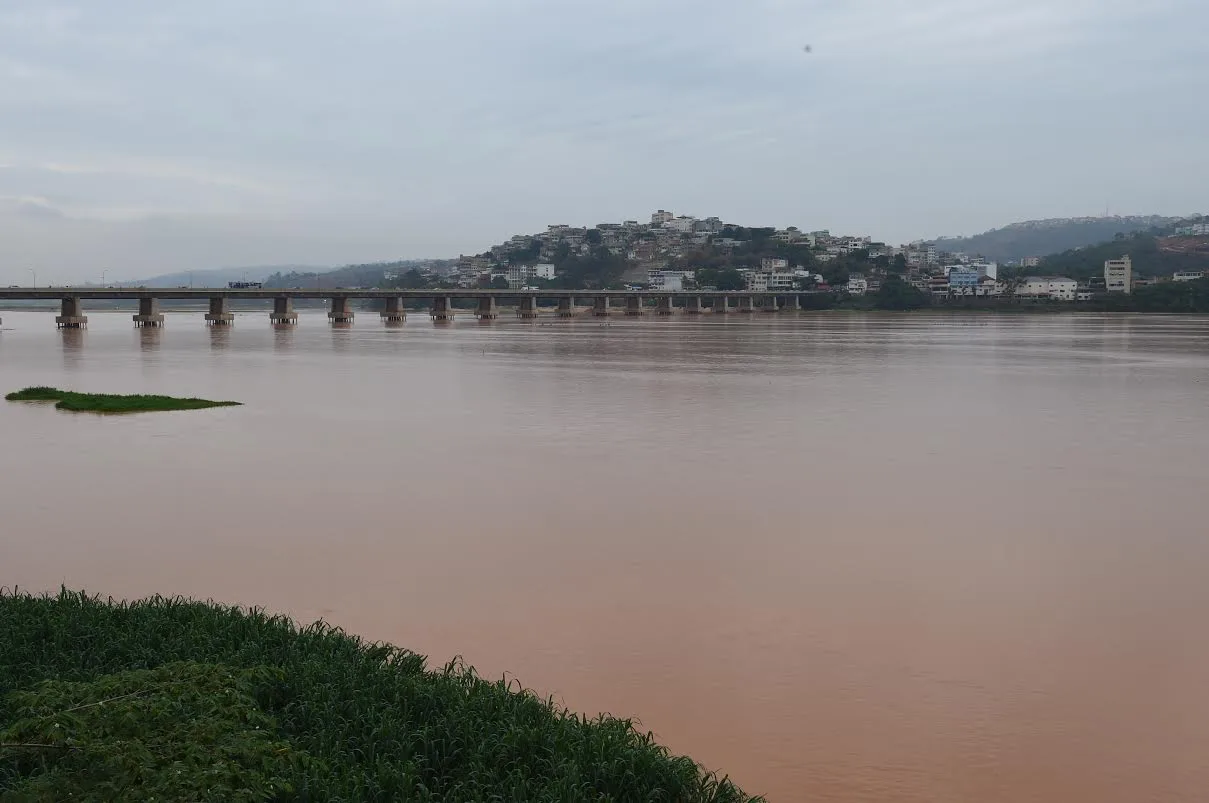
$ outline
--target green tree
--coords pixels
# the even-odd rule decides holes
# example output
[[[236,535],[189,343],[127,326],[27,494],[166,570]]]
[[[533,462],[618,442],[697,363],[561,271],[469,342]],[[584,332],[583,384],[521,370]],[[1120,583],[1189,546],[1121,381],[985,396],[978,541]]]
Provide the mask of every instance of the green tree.
[[[917,309],[928,305],[930,300],[926,294],[894,275],[890,275],[882,284],[880,289],[874,295],[874,308],[882,310],[908,310]]]
[[[714,283],[718,290],[723,291],[734,291],[746,289],[746,283],[744,277],[738,270],[732,268],[729,268],[718,271]]]

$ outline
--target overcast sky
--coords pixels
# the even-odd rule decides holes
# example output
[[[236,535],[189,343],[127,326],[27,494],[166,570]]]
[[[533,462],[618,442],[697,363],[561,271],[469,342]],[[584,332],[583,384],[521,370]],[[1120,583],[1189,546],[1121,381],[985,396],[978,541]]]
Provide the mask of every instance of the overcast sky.
[[[1056,216],[1209,211],[1209,105],[1207,101],[1209,3],[1204,0],[313,0],[101,0],[61,4],[45,0],[0,0],[0,283],[26,283],[34,266],[41,282],[141,276],[181,269],[282,263],[327,264],[476,252],[515,233],[540,231],[549,223],[587,224],[647,217],[656,208],[750,224],[825,228],[898,242],[931,235],[972,233],[1017,220]]]

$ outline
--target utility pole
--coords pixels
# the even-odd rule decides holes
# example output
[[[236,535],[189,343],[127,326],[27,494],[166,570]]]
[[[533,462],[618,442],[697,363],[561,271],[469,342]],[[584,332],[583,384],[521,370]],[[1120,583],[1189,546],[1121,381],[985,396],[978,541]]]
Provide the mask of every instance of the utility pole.
[[[31,272],[32,276],[32,285],[35,289],[37,287],[36,268],[28,268],[29,272]]]

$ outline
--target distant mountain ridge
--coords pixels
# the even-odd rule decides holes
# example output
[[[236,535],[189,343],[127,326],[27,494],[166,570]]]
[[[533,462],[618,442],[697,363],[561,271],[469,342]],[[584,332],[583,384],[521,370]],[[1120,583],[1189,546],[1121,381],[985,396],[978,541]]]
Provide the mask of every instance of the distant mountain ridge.
[[[191,286],[198,287],[223,287],[232,281],[262,281],[274,273],[303,271],[310,272],[331,270],[330,268],[298,265],[277,265],[273,266],[255,266],[185,271],[140,279],[119,282],[122,286],[169,287]]]
[[[1036,220],[1016,223],[968,237],[945,237],[930,241],[943,251],[958,253],[977,254],[998,262],[1018,261],[1028,257],[1040,257],[1085,247],[1112,240],[1117,234],[1130,234],[1169,227],[1187,218],[1152,215],[1064,218]]]

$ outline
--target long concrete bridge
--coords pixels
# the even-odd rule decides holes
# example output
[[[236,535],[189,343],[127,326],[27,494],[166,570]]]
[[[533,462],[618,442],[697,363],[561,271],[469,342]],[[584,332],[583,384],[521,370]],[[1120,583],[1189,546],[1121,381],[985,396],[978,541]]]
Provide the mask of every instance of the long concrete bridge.
[[[662,315],[677,314],[775,312],[800,309],[800,292],[703,291],[521,290],[444,289],[428,290],[368,289],[317,289],[131,288],[0,288],[0,302],[16,300],[60,300],[61,312],[55,319],[59,328],[79,328],[88,325],[83,304],[90,300],[137,300],[139,308],[133,319],[137,326],[163,326],[164,316],[159,309],[160,300],[188,300],[210,304],[204,320],[211,325],[231,325],[235,319],[230,303],[235,300],[264,300],[273,302],[268,318],[275,324],[296,324],[295,299],[323,299],[329,302],[328,318],[335,323],[351,322],[354,317],[351,301],[359,299],[382,299],[381,319],[388,322],[405,321],[407,307],[416,302],[427,303],[429,316],[435,321],[451,321],[455,315],[455,301],[472,301],[475,308],[465,311],[483,320],[498,318],[501,302],[513,302],[518,318],[537,319],[541,302],[555,302],[554,315],[565,318],[577,316],[577,302],[586,302],[592,316],[603,317],[616,313],[634,316],[650,312]]]

